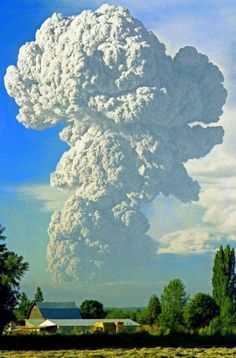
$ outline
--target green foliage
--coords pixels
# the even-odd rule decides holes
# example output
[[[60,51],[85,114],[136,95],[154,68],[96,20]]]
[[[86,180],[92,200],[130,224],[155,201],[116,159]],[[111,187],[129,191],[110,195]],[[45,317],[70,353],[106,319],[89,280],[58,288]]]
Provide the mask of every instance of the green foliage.
[[[235,250],[228,245],[224,248],[221,246],[219,250],[216,252],[213,269],[212,283],[213,287],[213,296],[220,307],[219,325],[221,334],[225,335],[233,332],[236,323],[235,318],[236,314],[235,310],[236,302],[236,285],[235,262]]]
[[[15,317],[16,315],[17,320],[22,320],[26,318],[30,307],[32,303],[32,302],[27,296],[24,292],[20,295],[20,301],[19,305],[16,310],[15,313]]]
[[[80,308],[81,314],[84,319],[86,318],[90,319],[97,318],[104,318],[105,316],[105,312],[103,306],[103,304],[95,300],[86,300],[81,304]]]
[[[149,300],[148,306],[147,307],[145,311],[146,311],[146,323],[150,325],[152,325],[155,323],[157,323],[157,321],[161,312],[161,306],[159,298],[155,295],[152,295]]]
[[[0,242],[3,241],[0,244],[0,282],[3,284],[9,285],[13,287],[19,287],[19,282],[24,274],[27,269],[28,271],[28,263],[27,263],[23,261],[23,257],[16,254],[16,253],[9,251],[8,250],[3,242],[6,239],[3,235],[4,230],[5,229],[0,226]]]
[[[147,308],[143,309],[139,309],[136,313],[136,319],[135,321],[140,324],[142,325],[146,325],[147,323]]]
[[[188,328],[193,329],[198,329],[202,327],[208,326],[211,320],[219,314],[219,308],[216,303],[214,299],[208,294],[202,293],[197,293],[188,303],[185,310],[185,320],[188,327]]]
[[[5,325],[7,323],[14,319],[14,307],[16,306],[18,299],[19,295],[18,290],[14,289],[9,285],[3,284],[0,281],[0,336]]]
[[[221,246],[219,250],[216,252],[214,261],[212,281],[213,289],[213,297],[220,308],[221,308],[226,297],[230,298],[232,302],[235,302],[236,294],[236,286],[235,263],[235,254],[234,249],[228,245],[224,248]]]
[[[163,292],[161,296],[161,312],[159,321],[162,328],[171,332],[178,332],[183,329],[184,321],[184,315],[183,317],[184,310],[187,300],[187,298],[184,285],[180,279],[174,279],[169,282],[167,286],[165,286]]]
[[[19,256],[15,253],[8,250],[4,242],[6,238],[3,236],[4,229],[0,224],[0,335],[4,325],[8,322],[13,319],[13,311],[18,301],[20,295],[19,292],[19,285],[20,281],[26,270],[28,270],[28,263],[24,262],[22,256]]]
[[[117,319],[121,318],[122,319],[131,319],[135,321],[136,321],[137,313],[134,311],[125,310],[119,309],[109,309],[107,310],[106,311],[106,318]]]
[[[219,316],[216,316],[216,317],[212,319],[208,327],[206,327],[199,329],[198,333],[201,335],[205,336],[209,336],[220,335],[221,333],[221,324]]]
[[[37,287],[36,290],[34,297],[34,301],[37,303],[44,301],[44,299],[42,291],[40,287]]]
[[[234,305],[232,301],[229,297],[226,297],[223,302],[222,305],[220,313],[220,320],[221,328],[221,332],[223,335],[227,335],[233,333],[234,326],[235,328],[236,326],[236,318],[235,309]]]
[[[160,302],[157,296],[156,295],[152,295],[149,300],[148,306],[146,308],[142,309],[137,309],[137,311],[130,311],[116,310],[108,311],[107,314],[106,318],[128,318],[133,320],[137,322],[142,325],[152,325],[156,323],[161,311],[161,307]]]

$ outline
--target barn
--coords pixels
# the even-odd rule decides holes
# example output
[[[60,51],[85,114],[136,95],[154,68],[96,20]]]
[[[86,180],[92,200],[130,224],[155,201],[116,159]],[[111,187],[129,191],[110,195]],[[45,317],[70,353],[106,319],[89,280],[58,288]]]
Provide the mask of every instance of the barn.
[[[49,302],[45,301],[43,302],[34,302],[31,306],[28,313],[27,318],[29,320],[35,320],[58,319],[71,319],[75,320],[77,319],[81,319],[81,315],[80,310],[76,305],[75,302]]]
[[[79,331],[101,331],[111,333],[122,331],[124,329],[130,331],[136,331],[139,324],[130,319],[82,319],[80,310],[74,302],[48,302],[44,301],[39,303],[35,302],[30,307],[26,320],[25,318],[25,325],[22,330],[40,331],[45,330],[49,332],[78,330]]]

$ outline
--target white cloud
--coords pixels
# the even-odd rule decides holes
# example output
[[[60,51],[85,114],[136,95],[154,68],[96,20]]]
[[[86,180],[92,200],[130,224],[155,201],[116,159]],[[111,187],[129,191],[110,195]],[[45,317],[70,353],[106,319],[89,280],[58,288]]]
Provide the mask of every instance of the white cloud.
[[[172,253],[173,254],[185,254],[183,255],[196,254],[213,253],[222,243],[229,242],[236,245],[236,237],[232,236],[227,237],[223,237],[206,229],[200,227],[196,228],[187,230],[181,230],[170,233],[163,236],[158,240],[160,245],[157,253],[160,254]]]
[[[197,205],[193,204],[185,207],[181,206],[181,214],[183,215],[182,224],[182,229],[168,232],[160,237],[155,238],[158,242],[160,246],[158,252],[160,254],[165,253],[188,254],[197,254],[207,252],[212,252],[222,244],[229,241],[232,245],[236,245],[236,177],[235,172],[236,166],[234,158],[224,153],[219,152],[218,161],[214,162],[209,161],[209,158],[206,158],[207,165],[200,164],[199,166],[195,163],[196,167],[190,172],[194,177],[194,170],[198,179],[202,185],[199,202],[197,203],[201,216],[198,222],[190,221],[188,226],[184,221],[184,216],[188,217],[189,213]],[[179,210],[175,206],[175,212],[173,216],[176,220]],[[188,227],[192,224],[192,228]]]
[[[212,244],[214,244],[214,240],[211,238],[209,238],[209,233],[201,228],[196,229],[181,230],[170,233],[163,236],[158,240],[160,245],[158,252],[159,254],[168,253],[180,254],[203,253],[207,250],[212,251]]]
[[[223,148],[219,146],[213,150],[208,156],[199,160],[194,159],[190,161],[186,164],[187,169],[193,177],[198,178],[200,184],[205,182],[209,182],[210,179],[213,183],[216,178],[219,180],[220,177],[223,181],[226,177],[236,177],[236,158],[232,156],[233,155],[224,151],[223,152]]]
[[[11,190],[33,198],[41,202],[41,209],[42,211],[51,212],[58,210],[60,210],[63,206],[66,200],[70,197],[71,193],[72,192],[67,192],[59,190],[60,189],[53,188],[48,185],[44,184],[38,184],[34,185],[28,185],[20,186]]]
[[[181,220],[182,229],[178,230],[172,230],[161,236],[155,235],[154,238],[159,244],[158,254],[168,253],[183,254],[199,254],[207,252],[213,252],[222,244],[229,243],[236,247],[236,176],[231,177],[219,177],[213,178],[209,177],[209,182],[205,181],[200,195],[200,199],[197,205],[199,208],[198,212],[202,214],[198,222],[194,222],[189,215],[197,204],[179,208],[175,207],[172,216],[172,220],[176,221],[180,212],[183,217]],[[187,225],[183,220],[189,217],[190,220]],[[220,169],[215,175],[221,173]],[[207,169],[206,175],[210,174]],[[170,205],[174,206],[170,201]]]
[[[221,151],[219,147],[207,157],[199,161],[195,160],[187,165],[188,169],[192,176],[198,179],[202,187],[200,194],[200,198],[197,206],[201,209],[201,216],[198,222],[189,222],[191,229],[186,225],[182,218],[182,229],[169,232],[156,239],[160,245],[158,253],[192,254],[208,252],[214,252],[222,243],[229,242],[233,245],[236,245],[236,161],[231,152]],[[196,204],[193,204],[189,207],[181,207],[181,212],[184,217],[189,215],[189,211],[194,208]],[[178,217],[178,208],[175,208],[174,218]]]
[[[214,186],[206,185],[203,191],[200,196],[200,204],[205,209],[205,213],[203,217],[203,222],[214,226],[219,233],[227,235],[236,235],[236,177],[233,178],[225,179]]]

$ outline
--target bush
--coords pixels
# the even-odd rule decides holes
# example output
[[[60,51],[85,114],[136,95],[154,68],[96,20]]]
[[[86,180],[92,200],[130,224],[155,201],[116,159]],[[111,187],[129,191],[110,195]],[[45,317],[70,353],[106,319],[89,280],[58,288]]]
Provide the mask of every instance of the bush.
[[[213,318],[210,323],[209,326],[199,330],[199,334],[204,335],[212,336],[216,335],[220,335],[221,333],[221,326],[220,319],[217,315],[217,317]]]
[[[185,320],[188,328],[191,329],[197,329],[208,326],[211,320],[219,314],[219,308],[216,303],[214,299],[208,294],[202,293],[197,293],[189,302],[185,310]]]

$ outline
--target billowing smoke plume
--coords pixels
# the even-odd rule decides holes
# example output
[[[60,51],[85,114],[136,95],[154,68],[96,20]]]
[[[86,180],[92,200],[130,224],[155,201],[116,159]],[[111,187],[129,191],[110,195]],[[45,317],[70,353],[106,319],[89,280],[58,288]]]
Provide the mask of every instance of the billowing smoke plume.
[[[222,84],[223,77],[219,69],[193,47],[181,48],[174,58],[166,55],[164,45],[160,43],[153,33],[146,30],[141,22],[131,16],[128,10],[121,7],[104,5],[96,11],[84,11],[78,16],[67,17],[57,14],[46,20],[36,35],[35,41],[27,43],[20,49],[17,66],[10,66],[5,77],[5,84],[9,95],[14,97],[20,108],[18,119],[24,126],[41,130],[65,120],[65,127],[59,135],[71,148],[64,153],[55,171],[51,176],[51,185],[64,190],[72,190],[73,194],[60,211],[53,214],[49,228],[50,242],[48,248],[49,268],[55,278],[79,277],[83,280],[100,272],[109,272],[136,261],[136,266],[142,264],[142,258],[150,258],[155,252],[152,246],[152,241],[146,234],[149,228],[148,221],[140,210],[141,204],[150,202],[159,194],[174,195],[184,202],[198,200],[199,184],[189,177],[183,164],[189,159],[205,156],[215,145],[222,142],[223,130],[221,126],[206,126],[219,120],[227,93]]]

